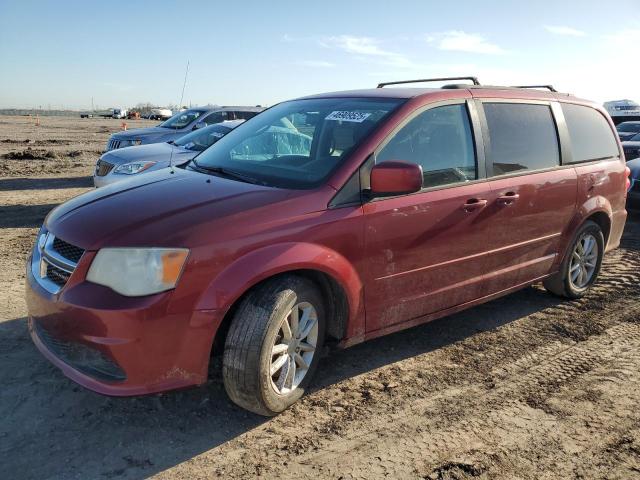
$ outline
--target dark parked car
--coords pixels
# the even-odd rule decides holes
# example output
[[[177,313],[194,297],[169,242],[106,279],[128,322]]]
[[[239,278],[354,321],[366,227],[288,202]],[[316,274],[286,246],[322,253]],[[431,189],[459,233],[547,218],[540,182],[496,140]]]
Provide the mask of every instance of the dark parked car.
[[[616,128],[619,137],[621,141],[625,141],[630,139],[639,133],[640,133],[640,121],[628,121],[619,124]]]
[[[212,145],[245,120],[233,120],[212,125],[199,129],[181,137],[174,141],[122,148],[106,152],[100,157],[96,164],[93,180],[96,187],[106,186],[142,173],[147,173],[169,167],[171,165],[179,166],[189,161],[201,152]]]
[[[238,119],[245,120],[254,116],[264,109],[260,107],[238,107],[195,108],[179,112],[157,126],[146,128],[121,131],[112,135],[107,144],[106,151],[132,146],[166,142],[177,139],[194,130],[213,124]]]
[[[77,197],[54,209],[45,220],[28,263],[27,295],[30,334],[39,350],[69,377],[89,389],[108,395],[140,395],[206,383],[210,354],[222,353],[224,386],[234,402],[258,414],[273,415],[288,407],[307,390],[326,341],[345,347],[454,313],[541,281],[551,293],[570,298],[582,297],[596,281],[604,254],[619,245],[627,214],[624,206],[629,177],[613,124],[603,107],[568,95],[516,88],[453,84],[439,89],[383,88],[323,94],[280,103],[239,126],[182,168],[165,169]],[[297,135],[275,135],[288,122],[311,139],[307,142]]]
[[[623,149],[625,157],[627,161],[635,159],[640,157],[640,134],[635,134],[637,135],[631,137],[627,140],[622,142]]]
[[[640,158],[636,158],[627,162],[627,165],[630,170],[630,187],[627,196],[627,209],[636,211],[640,210]]]

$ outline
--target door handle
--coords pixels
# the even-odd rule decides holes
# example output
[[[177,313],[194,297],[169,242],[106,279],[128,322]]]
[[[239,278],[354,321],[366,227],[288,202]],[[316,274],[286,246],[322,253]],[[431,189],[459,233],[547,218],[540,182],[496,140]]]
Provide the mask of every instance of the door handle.
[[[472,199],[467,200],[463,206],[463,210],[468,213],[469,213],[483,209],[489,202],[485,199],[472,198]]]
[[[520,197],[518,193],[512,192],[507,192],[497,198],[497,202],[501,205],[507,206],[512,204],[516,202]]]

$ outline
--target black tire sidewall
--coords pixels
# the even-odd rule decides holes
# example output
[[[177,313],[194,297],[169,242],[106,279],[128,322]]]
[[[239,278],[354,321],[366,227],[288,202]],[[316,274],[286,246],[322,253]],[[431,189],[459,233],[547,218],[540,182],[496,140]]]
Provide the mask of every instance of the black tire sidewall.
[[[303,278],[293,278],[289,286],[278,293],[278,297],[274,310],[271,312],[261,349],[259,360],[259,388],[262,402],[269,411],[276,413],[283,411],[298,400],[305,392],[312,379],[319,362],[324,341],[326,321],[325,310],[321,294],[313,283]],[[318,318],[318,339],[315,353],[308,371],[305,377],[297,388],[287,395],[280,395],[274,389],[271,383],[270,367],[272,358],[271,353],[272,346],[279,329],[281,322],[292,302],[296,303],[309,302],[316,310]]]
[[[563,267],[564,286],[568,297],[573,298],[579,298],[585,295],[598,278],[604,256],[605,245],[603,232],[599,225],[592,221],[588,221],[576,232],[566,256]],[[584,233],[591,233],[596,239],[598,247],[598,256],[595,270],[590,280],[586,286],[582,288],[577,288],[573,286],[570,280],[570,271],[571,257],[578,241]]]

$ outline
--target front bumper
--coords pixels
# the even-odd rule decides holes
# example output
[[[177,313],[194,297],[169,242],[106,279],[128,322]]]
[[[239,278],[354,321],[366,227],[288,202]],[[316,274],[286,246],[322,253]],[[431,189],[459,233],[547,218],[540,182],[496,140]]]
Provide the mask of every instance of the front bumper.
[[[41,287],[31,270],[29,258],[27,273],[26,296],[29,314],[29,330],[36,347],[69,378],[88,389],[110,396],[128,396],[148,394],[198,385],[206,382],[212,341],[223,317],[216,310],[192,311],[171,301],[171,292],[143,297],[124,297],[107,288],[83,281],[90,259],[84,258],[65,286],[58,294],[53,294]],[[90,251],[84,256],[92,256]]]

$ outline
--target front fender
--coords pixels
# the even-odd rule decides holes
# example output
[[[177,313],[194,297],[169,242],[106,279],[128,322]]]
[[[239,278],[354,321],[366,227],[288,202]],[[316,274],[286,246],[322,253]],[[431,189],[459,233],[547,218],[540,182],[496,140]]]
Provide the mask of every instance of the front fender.
[[[220,310],[225,312],[250,288],[266,278],[289,271],[304,269],[316,270],[329,275],[341,285],[347,297],[349,308],[349,320],[356,319],[362,307],[362,283],[357,273],[350,262],[336,251],[317,244],[309,243],[288,242],[260,248],[241,257],[225,268],[205,289],[197,304],[197,310]]]

